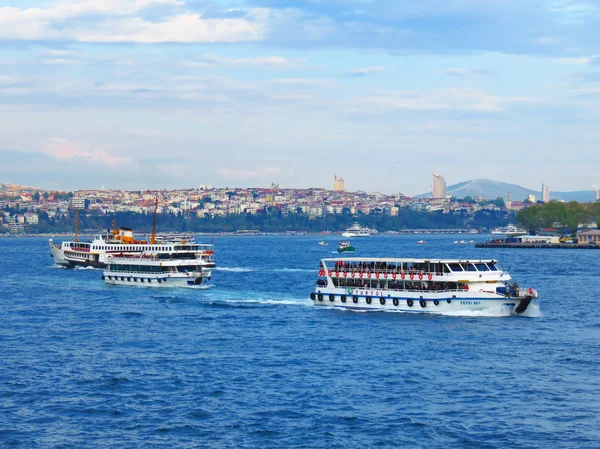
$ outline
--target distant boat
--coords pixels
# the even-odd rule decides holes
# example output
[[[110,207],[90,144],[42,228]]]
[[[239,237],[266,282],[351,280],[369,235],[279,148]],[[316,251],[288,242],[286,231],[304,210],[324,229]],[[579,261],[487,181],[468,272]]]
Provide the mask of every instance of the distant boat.
[[[356,249],[352,246],[351,245],[349,241],[340,241],[337,251],[340,253],[345,252],[354,252],[355,250]]]
[[[324,241],[320,241],[317,243],[321,246],[327,246],[328,244],[328,243]]]
[[[419,244],[426,244],[427,242],[423,240],[420,240],[416,243]]]

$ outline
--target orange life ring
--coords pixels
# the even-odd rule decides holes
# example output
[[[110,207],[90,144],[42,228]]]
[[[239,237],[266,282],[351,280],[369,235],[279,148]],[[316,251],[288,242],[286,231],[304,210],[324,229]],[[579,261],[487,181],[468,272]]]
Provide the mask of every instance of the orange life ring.
[[[405,273],[403,273],[405,272],[401,273],[401,279],[405,279]]]
[[[376,274],[376,278],[379,278],[380,277],[380,273],[378,271]]]
[[[351,275],[352,278],[354,278],[356,274],[355,272],[352,272]]]
[[[413,280],[414,278],[414,273],[410,273],[410,279]]]
[[[363,278],[363,273],[362,271],[359,275],[360,278]]]
[[[345,270],[343,273],[344,278],[345,277],[347,277],[347,273]]]
[[[396,279],[397,276],[396,273],[393,273],[392,276],[393,279]]]
[[[320,270],[319,272],[319,276],[323,276],[324,274],[324,270]]]
[[[432,279],[432,275],[430,272],[428,275],[428,280],[431,280]]]
[[[335,275],[337,276],[335,277],[339,277],[339,271],[336,271]]]
[[[331,271],[333,270],[329,270],[328,272],[328,276],[331,276],[333,272]]]
[[[386,278],[388,278],[388,273],[384,273],[384,278],[388,279]]]
[[[421,273],[420,272],[418,276],[420,281],[421,280],[423,279],[423,274]]]
[[[372,273],[370,271],[368,274],[368,278],[371,278],[372,277]]]
[[[528,290],[529,294],[533,294],[533,289],[530,287]]]

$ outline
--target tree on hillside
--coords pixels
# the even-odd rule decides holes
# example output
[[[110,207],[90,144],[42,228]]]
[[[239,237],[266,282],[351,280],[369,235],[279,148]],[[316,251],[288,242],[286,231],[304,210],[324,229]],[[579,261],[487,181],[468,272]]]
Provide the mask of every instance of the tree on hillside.
[[[587,209],[588,214],[593,218],[596,224],[597,228],[599,228],[600,230],[600,200],[599,200],[594,203],[589,203]]]

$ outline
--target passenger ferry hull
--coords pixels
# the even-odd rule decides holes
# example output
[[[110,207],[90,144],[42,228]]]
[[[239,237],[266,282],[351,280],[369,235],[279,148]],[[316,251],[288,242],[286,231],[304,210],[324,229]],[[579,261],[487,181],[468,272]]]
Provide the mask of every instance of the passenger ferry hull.
[[[336,288],[322,288],[311,294],[311,298],[315,306],[319,306],[363,310],[381,310],[405,312],[434,313],[442,314],[450,312],[471,311],[482,311],[494,309],[508,308],[516,313],[522,313],[528,308],[533,296],[503,297],[496,294],[473,292],[438,292],[434,293],[416,292],[392,292],[380,290],[342,289]]]
[[[211,276],[200,276],[196,275],[184,276],[162,275],[151,275],[145,274],[117,276],[115,275],[107,275],[103,275],[103,280],[110,285],[119,285],[162,288],[167,287],[189,287],[202,285],[207,283]]]

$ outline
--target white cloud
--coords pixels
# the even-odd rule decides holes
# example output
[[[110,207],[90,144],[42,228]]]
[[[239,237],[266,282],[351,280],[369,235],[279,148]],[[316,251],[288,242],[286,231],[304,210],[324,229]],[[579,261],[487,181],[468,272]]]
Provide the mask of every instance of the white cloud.
[[[22,9],[11,7],[0,8],[0,39],[21,40],[68,40],[95,43],[127,42],[140,43],[183,42],[225,42],[254,41],[263,39],[265,34],[264,14],[254,10],[249,10],[246,18],[203,18],[200,14],[184,13],[177,13],[178,7],[184,3],[173,0],[89,0],[84,2],[66,1],[60,2],[51,7]],[[153,5],[168,7],[172,14],[162,15],[165,19],[153,21],[134,15]],[[106,16],[105,20],[98,21],[93,25],[77,25],[77,18],[91,15]]]
[[[266,167],[253,170],[247,169],[237,169],[223,168],[219,170],[219,172],[223,179],[230,181],[239,181],[266,176],[279,174],[283,171],[279,168],[275,167]]]
[[[277,56],[273,56],[246,58],[234,58],[211,54],[203,54],[192,60],[181,64],[187,67],[201,68],[224,67],[245,67],[271,69],[290,69],[297,68],[306,62],[306,59],[291,59]]]
[[[460,77],[465,77],[473,75],[473,73],[470,69],[462,68],[448,68],[441,70],[439,73],[443,75],[455,76]]]
[[[393,110],[398,109],[428,111],[453,110],[464,110],[482,112],[496,112],[503,111],[508,104],[521,104],[538,102],[541,100],[531,97],[502,97],[488,94],[476,89],[435,89],[427,91],[408,90],[404,91],[379,91],[375,95],[364,97],[357,101],[360,105],[381,110]],[[363,111],[360,107],[358,110]]]
[[[244,19],[204,19],[198,14],[180,14],[169,18],[161,22],[152,22],[139,18],[130,18],[103,22],[97,29],[88,31],[83,29],[77,30],[72,33],[74,39],[81,42],[98,43],[131,42],[136,43],[152,43],[175,42],[183,43],[202,42],[233,42],[262,40],[264,36],[264,24]]]
[[[43,147],[43,152],[48,155],[58,159],[64,160],[77,159],[85,160],[89,162],[98,163],[105,165],[114,166],[131,163],[131,159],[127,157],[115,156],[111,155],[104,151],[99,149],[93,149],[86,145],[72,142],[66,139],[54,137]]]
[[[374,67],[367,67],[355,69],[350,71],[346,73],[347,76],[354,77],[358,77],[365,76],[369,74],[374,73],[381,72],[386,70],[386,68],[382,66],[376,66]]]

